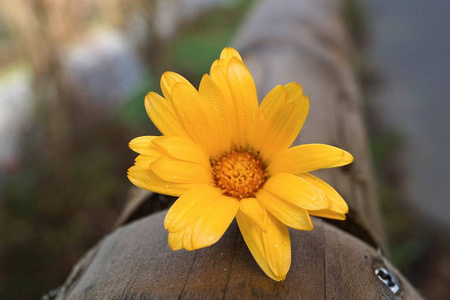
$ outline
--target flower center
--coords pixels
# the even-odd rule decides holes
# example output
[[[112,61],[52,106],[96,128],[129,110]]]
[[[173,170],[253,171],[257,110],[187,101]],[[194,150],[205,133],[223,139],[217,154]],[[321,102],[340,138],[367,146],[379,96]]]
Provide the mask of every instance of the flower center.
[[[259,190],[267,179],[267,176],[262,161],[251,152],[245,151],[234,151],[225,154],[212,165],[213,173],[216,184],[223,190],[225,195],[239,199],[251,197]]]

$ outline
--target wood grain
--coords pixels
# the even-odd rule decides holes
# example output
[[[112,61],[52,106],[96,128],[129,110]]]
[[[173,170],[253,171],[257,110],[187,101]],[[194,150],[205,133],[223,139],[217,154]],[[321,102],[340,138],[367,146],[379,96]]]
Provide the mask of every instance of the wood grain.
[[[398,296],[407,299],[420,299],[419,295],[415,292],[404,278],[373,248],[356,238],[317,218],[312,218],[316,230],[309,232],[291,231],[293,262],[286,280],[280,283],[274,282],[261,271],[248,250],[234,222],[222,239],[216,244],[210,247],[191,252],[183,251],[172,252],[167,243],[167,235],[162,225],[166,210],[134,222],[117,230],[103,240],[77,271],[79,275],[73,274],[76,279],[60,295],[60,299],[249,299],[253,298],[262,299],[285,298],[292,299],[394,299],[394,295],[374,274],[375,268],[381,265],[388,267],[400,281],[402,289]]]

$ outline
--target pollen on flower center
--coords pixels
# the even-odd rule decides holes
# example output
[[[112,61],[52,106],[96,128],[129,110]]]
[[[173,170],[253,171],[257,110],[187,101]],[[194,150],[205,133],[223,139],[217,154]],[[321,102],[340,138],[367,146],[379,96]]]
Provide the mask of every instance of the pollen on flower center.
[[[233,151],[224,155],[214,163],[212,165],[214,178],[217,186],[223,190],[225,195],[239,199],[251,197],[259,190],[267,179],[267,176],[262,161],[250,151]]]

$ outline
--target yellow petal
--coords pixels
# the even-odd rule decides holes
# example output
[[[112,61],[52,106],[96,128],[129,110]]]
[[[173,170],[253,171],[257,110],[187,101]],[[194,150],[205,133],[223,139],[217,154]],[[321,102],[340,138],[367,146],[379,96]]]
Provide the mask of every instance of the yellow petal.
[[[258,264],[265,274],[274,280],[281,281],[285,279],[291,263],[291,249],[289,233],[287,227],[270,214],[268,214],[268,224],[266,232],[262,231],[260,227],[252,222],[251,220],[239,211],[236,218],[243,237],[250,251]]]
[[[255,199],[257,198],[245,198],[240,200],[240,212],[261,228],[261,230],[266,231],[267,227],[267,214],[266,209]]]
[[[234,218],[239,208],[239,204],[237,199],[224,196],[220,196],[208,210],[204,212],[199,219],[185,227],[185,229],[173,234],[169,232],[169,242],[174,250],[180,249],[180,247],[190,251],[209,246],[217,242],[227,229]],[[182,246],[180,246],[180,241],[181,239]]]
[[[154,157],[159,157],[161,154],[155,147],[152,142],[154,140],[160,137],[158,136],[143,136],[135,138],[131,141],[130,140],[129,146],[132,150],[140,154],[143,154],[147,156]]]
[[[195,225],[195,223],[193,223],[185,228],[183,238],[183,248],[189,251],[195,250],[197,249],[193,247],[192,240],[193,229]]]
[[[231,123],[230,119],[231,115],[227,101],[221,90],[211,78],[209,75],[205,74],[200,82],[199,93],[204,100],[203,104],[207,110],[207,116],[209,119],[211,129],[215,129],[214,136],[216,139],[217,147],[216,151],[219,152],[213,156],[216,156],[230,150],[231,136],[232,133],[231,128]]]
[[[232,137],[232,140],[237,141],[239,134],[239,125],[237,121],[237,117],[234,105],[233,96],[232,96],[228,80],[228,61],[222,60],[222,59],[214,62],[211,68],[211,78],[221,91],[224,97],[227,108],[229,115],[229,119]]]
[[[252,254],[257,263],[263,271],[267,276],[274,280],[279,281],[283,279],[278,278],[271,269],[269,265],[266,257],[266,253],[262,236],[263,232],[260,227],[251,221],[252,220],[240,211],[236,214],[236,218],[239,228],[248,248]]]
[[[313,225],[310,219],[308,212],[304,209],[294,205],[286,201],[263,189],[261,189],[255,194],[258,200],[271,214],[283,223],[288,226],[295,229],[302,230],[308,230],[308,231],[313,229]]]
[[[184,230],[177,232],[168,234],[168,243],[170,247],[174,252],[183,248],[183,244]]]
[[[258,102],[255,84],[249,71],[242,61],[235,57],[230,60],[228,67],[228,79],[235,110],[239,133],[236,137],[240,140],[235,141],[238,146],[247,147],[249,143],[251,135],[252,123],[258,108]]]
[[[233,104],[232,96],[228,81],[228,65],[229,61],[227,61],[220,59],[221,60],[217,60],[212,64],[210,72],[210,76],[211,78],[221,90],[225,98],[230,105],[234,105]]]
[[[286,99],[286,94],[285,89],[282,85],[278,85],[269,92],[264,98],[262,102],[257,111],[254,121],[253,128],[254,126],[253,132],[257,133],[259,134],[253,134],[252,139],[252,146],[256,149],[262,149],[265,143],[268,139],[273,125],[280,117],[287,108]]]
[[[343,166],[352,163],[354,161],[354,157],[348,152],[344,150],[344,156],[341,160],[330,166],[327,168],[338,167]]]
[[[290,267],[291,261],[291,248],[289,232],[287,226],[282,223],[274,217],[269,213],[268,216],[268,222],[267,231],[261,235],[263,235],[263,241],[266,253],[268,263],[270,267],[279,280],[284,280],[288,271]]]
[[[161,89],[165,98],[170,101],[172,96],[172,90],[175,84],[182,82],[190,85],[189,81],[182,76],[176,73],[172,72],[165,72],[161,77],[161,79],[160,83]]]
[[[218,200],[213,203],[205,213],[203,213],[196,223],[192,235],[192,243],[194,248],[197,249],[209,246],[217,242],[223,235],[235,217],[239,209],[239,201],[236,199],[222,195]]]
[[[153,140],[153,143],[160,153],[169,156],[173,158],[198,164],[203,166],[208,169],[210,165],[209,156],[205,154],[203,150],[190,140],[184,138],[173,136],[166,137],[164,136]]]
[[[223,148],[223,144],[226,144],[226,141],[221,141],[218,135],[220,124],[216,124],[209,110],[209,105],[192,86],[182,83],[177,83],[172,90],[172,101],[176,112],[179,118],[181,123],[193,141],[201,147],[208,154],[212,156],[217,155],[217,149]]]
[[[298,176],[316,187],[321,190],[325,193],[330,204],[329,210],[333,211],[340,214],[346,214],[349,209],[347,204],[345,201],[336,190],[324,181],[310,174],[301,174]]]
[[[339,148],[322,144],[306,144],[293,147],[273,157],[267,168],[268,175],[282,172],[296,174],[300,174],[320,169],[340,166],[348,164],[354,160],[351,154]]]
[[[276,195],[286,201],[294,205],[307,210],[319,210],[328,209],[330,205],[325,193],[306,180],[292,174],[284,173],[278,173],[268,179],[263,188],[264,189]]]
[[[144,155],[140,155],[136,157],[135,161],[135,165],[140,168],[144,169],[149,168],[151,163],[152,163],[162,155],[160,155],[156,157],[153,157]]]
[[[160,131],[162,133],[167,136],[177,136],[186,138],[190,139],[175,112],[171,102],[165,99],[159,95],[153,92],[151,92],[146,95],[145,100],[145,108],[148,115],[154,124]]]
[[[284,85],[287,95],[287,99],[288,97],[289,101],[294,101],[300,97],[300,95],[303,95],[303,89],[301,85],[295,82],[292,82],[285,85]]]
[[[204,166],[194,163],[179,160],[171,158],[167,156],[162,156],[159,158],[150,165],[150,169],[158,176],[164,180],[171,182],[180,183],[213,183],[213,179],[211,171]]]
[[[341,220],[345,220],[346,218],[345,214],[338,213],[331,210],[321,210],[317,211],[308,211],[310,215],[331,219]]]
[[[128,171],[128,177],[131,182],[138,187],[158,193],[163,194],[175,196],[179,196],[183,194],[188,190],[195,186],[195,184],[183,184],[171,182],[164,180],[159,177],[149,168],[144,169],[137,166],[132,166]]]
[[[309,101],[307,97],[301,93],[301,88],[297,83],[292,83],[284,86],[285,96],[286,98],[284,102],[282,97],[275,97],[276,95],[267,98],[268,104],[266,105],[272,109],[266,113],[268,116],[265,122],[269,123],[263,126],[267,128],[263,134],[267,135],[266,141],[260,148],[261,153],[265,160],[271,159],[276,154],[287,149],[294,141],[301,129],[306,119],[309,109]]]
[[[241,61],[242,61],[242,59],[240,55],[235,49],[230,47],[227,47],[223,49],[221,53],[220,58],[221,59],[228,61],[235,57]]]
[[[171,232],[177,232],[183,230],[192,223],[197,221],[219,198],[221,195],[220,189],[205,185],[200,185],[184,193],[171,207],[166,215],[164,223],[165,229]]]

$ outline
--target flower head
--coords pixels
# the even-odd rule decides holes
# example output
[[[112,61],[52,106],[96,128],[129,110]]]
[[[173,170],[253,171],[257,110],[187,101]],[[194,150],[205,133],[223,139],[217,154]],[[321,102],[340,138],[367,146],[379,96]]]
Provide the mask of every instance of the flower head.
[[[290,267],[291,249],[288,227],[301,230],[313,230],[310,215],[343,220],[348,210],[347,204],[333,188],[320,179],[308,173],[318,169],[342,166],[353,162],[352,155],[341,149],[323,144],[307,144],[289,148],[301,130],[309,109],[309,101],[299,84],[293,83],[277,86],[269,92],[259,106],[253,78],[236,50],[225,47],[219,59],[212,64],[210,75],[204,74],[198,91],[184,77],[168,71],[161,76],[161,87],[164,97],[152,92],[145,97],[145,107],[150,118],[163,135],[138,137],[130,142],[130,148],[140,154],[128,172],[129,180],[139,187],[156,192],[180,197],[167,213],[164,224],[169,233],[168,241],[172,250],[193,250],[212,245],[220,239],[235,217],[246,244],[262,270],[271,278],[278,281],[284,280]]]

